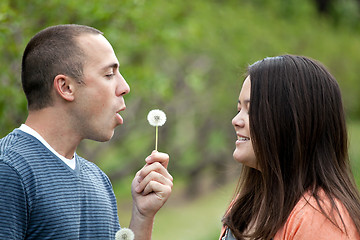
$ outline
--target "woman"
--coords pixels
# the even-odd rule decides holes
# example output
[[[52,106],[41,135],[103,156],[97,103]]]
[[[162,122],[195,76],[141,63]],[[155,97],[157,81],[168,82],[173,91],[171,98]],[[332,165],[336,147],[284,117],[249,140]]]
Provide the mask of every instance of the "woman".
[[[220,239],[297,239],[301,240],[314,239],[360,239],[360,197],[351,172],[348,157],[348,145],[345,118],[339,86],[334,78],[320,63],[305,57],[286,55],[259,61],[248,67],[248,75],[243,84],[238,101],[238,114],[231,120],[237,135],[236,148],[233,154],[235,160],[243,164],[239,185],[233,201],[223,219],[223,228]]]

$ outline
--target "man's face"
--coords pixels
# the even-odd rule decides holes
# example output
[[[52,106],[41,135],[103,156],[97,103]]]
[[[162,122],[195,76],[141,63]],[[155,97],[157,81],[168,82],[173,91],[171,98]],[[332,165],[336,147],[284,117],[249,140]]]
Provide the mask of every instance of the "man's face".
[[[84,139],[90,139],[98,141],[109,141],[113,135],[115,127],[123,123],[123,119],[118,112],[125,110],[125,104],[123,96],[130,91],[129,86],[119,71],[119,63],[111,45],[101,34],[85,34],[77,38],[78,43],[84,52],[85,56],[85,60],[83,64],[83,84],[76,87],[75,95],[73,116],[74,130]]]

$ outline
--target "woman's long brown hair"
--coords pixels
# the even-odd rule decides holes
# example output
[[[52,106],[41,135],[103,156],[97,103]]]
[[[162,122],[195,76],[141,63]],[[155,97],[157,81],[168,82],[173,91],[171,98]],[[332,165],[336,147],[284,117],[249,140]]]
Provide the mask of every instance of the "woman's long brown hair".
[[[238,188],[234,198],[234,203],[222,221],[232,230],[237,239],[242,239],[246,237],[252,239],[271,239],[286,221],[293,208],[306,191],[310,191],[325,216],[336,225],[338,224],[324,211],[318,194],[321,189],[331,201],[332,207],[339,213],[334,201],[335,198],[342,202],[348,211],[360,234],[360,196],[350,169],[348,154],[348,143],[345,116],[339,87],[335,79],[322,64],[306,57],[287,55],[271,58],[267,58],[248,67],[251,85],[249,119],[250,125],[251,138],[260,171],[244,166],[241,175]]]

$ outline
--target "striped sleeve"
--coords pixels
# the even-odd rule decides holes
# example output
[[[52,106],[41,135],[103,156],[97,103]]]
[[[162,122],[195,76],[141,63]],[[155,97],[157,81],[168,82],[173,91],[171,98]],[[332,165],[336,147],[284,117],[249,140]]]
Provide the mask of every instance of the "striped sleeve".
[[[0,239],[24,239],[26,232],[27,213],[26,206],[26,197],[22,183],[20,178],[16,171],[11,167],[0,159],[0,226]]]

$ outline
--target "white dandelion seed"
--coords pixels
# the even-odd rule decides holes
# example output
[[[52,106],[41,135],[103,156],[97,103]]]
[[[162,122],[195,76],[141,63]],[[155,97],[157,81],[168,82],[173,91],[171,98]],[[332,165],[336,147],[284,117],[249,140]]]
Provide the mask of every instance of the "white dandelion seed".
[[[158,109],[154,109],[149,112],[147,116],[147,120],[148,120],[150,125],[155,126],[161,126],[165,124],[166,120],[166,115],[163,111]]]
[[[149,112],[147,116],[147,119],[150,125],[155,126],[156,130],[155,139],[155,149],[157,152],[158,140],[158,127],[164,125],[166,121],[166,115],[163,111],[158,109],[154,109]]]
[[[115,240],[134,240],[135,235],[134,234],[132,230],[127,228],[123,228],[118,231],[117,232],[115,236]]]

